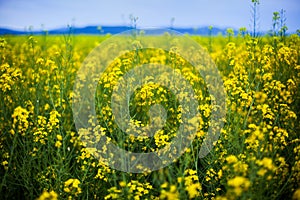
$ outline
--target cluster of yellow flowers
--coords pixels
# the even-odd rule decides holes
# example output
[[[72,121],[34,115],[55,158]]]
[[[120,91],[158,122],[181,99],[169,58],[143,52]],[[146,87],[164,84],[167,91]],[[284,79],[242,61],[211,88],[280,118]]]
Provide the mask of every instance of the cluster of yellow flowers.
[[[109,193],[108,195],[103,198],[105,199],[133,199],[135,200],[146,199],[146,197],[150,196],[151,193],[150,193],[153,188],[148,182],[144,183],[140,183],[139,181],[135,180],[131,180],[131,181],[127,183],[123,181],[119,182],[119,186],[117,187],[121,189],[117,189],[116,185],[108,189]]]
[[[169,185],[169,183],[165,182],[167,183],[163,183],[161,186],[162,189],[160,194],[159,199],[175,200],[179,199],[179,193],[177,189],[176,185]]]
[[[200,196],[200,192],[202,189],[201,184],[199,182],[199,178],[196,170],[189,169],[185,171],[184,184],[186,189],[185,189],[188,193],[190,199],[192,199]]]
[[[53,191],[47,192],[49,191],[44,190],[42,194],[41,194],[37,200],[57,200],[58,198],[58,194],[52,190]]]
[[[69,194],[74,194],[72,195],[78,196],[81,192],[82,194],[82,191],[79,185],[80,185],[80,181],[77,179],[73,179],[71,178],[64,182],[64,192],[65,192]],[[69,196],[69,199],[72,199],[72,196]]]
[[[210,95],[205,80],[213,80],[214,77],[201,77],[200,73],[180,55],[175,41],[169,52],[161,49],[143,49],[125,52],[113,60],[100,77],[94,67],[76,77],[76,73],[90,50],[107,37],[65,36],[63,44],[60,37],[21,36],[0,38],[0,131],[0,168],[4,169],[0,176],[0,194],[3,190],[7,198],[14,198],[8,195],[24,191],[23,195],[33,199],[57,199],[61,198],[78,199],[84,198],[103,199],[259,199],[267,195],[269,199],[288,197],[299,200],[300,164],[299,114],[300,56],[300,36],[291,35],[281,41],[271,37],[253,38],[249,36],[233,38],[228,43],[223,37],[210,38],[214,44],[210,54],[221,73],[226,93],[226,118],[218,140],[212,144],[214,147],[207,157],[199,159],[199,150],[212,123],[211,119],[214,109],[210,103],[219,97]],[[183,93],[180,97],[173,94],[171,89],[156,83],[151,75],[147,76],[148,84],[138,87],[128,100],[130,119],[125,131],[116,122],[112,107],[112,97],[119,101],[123,94],[115,94],[118,83],[127,72],[135,67],[149,63],[167,65],[186,79],[193,88],[199,114],[189,121],[199,123],[194,138],[183,155],[164,169],[142,174],[127,173],[114,170],[107,165],[108,160],[118,162],[123,159],[113,154],[107,143],[112,143],[128,151],[146,153],[157,151],[170,145],[183,121],[185,109],[177,99],[182,98],[189,102],[189,94]],[[78,88],[87,91],[94,86],[82,84],[88,79],[96,80],[98,84],[95,93],[95,105],[89,105],[88,109],[94,106],[96,110],[96,116],[86,116],[88,124],[76,130],[72,108],[73,103],[77,103],[81,94],[72,89],[77,77]],[[160,104],[166,113],[165,123],[161,118],[152,115],[152,107]],[[147,136],[150,123],[162,124],[162,128],[154,132],[152,137]],[[209,38],[193,37],[197,42],[205,44]],[[142,47],[142,43],[134,39],[133,47]],[[139,157],[132,157],[132,162],[138,161]],[[92,66],[97,62],[93,60],[88,64]],[[111,44],[110,49],[115,50],[115,44]],[[188,46],[185,52],[193,52]],[[99,155],[107,155],[99,160]],[[137,166],[144,169],[148,166]],[[103,53],[109,55],[109,51]]]

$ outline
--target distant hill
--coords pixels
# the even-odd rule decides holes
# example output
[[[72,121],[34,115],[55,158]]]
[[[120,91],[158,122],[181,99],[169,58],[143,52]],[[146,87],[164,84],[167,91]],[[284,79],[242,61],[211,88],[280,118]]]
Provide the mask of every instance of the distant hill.
[[[78,27],[64,28],[49,30],[47,32],[49,34],[66,34],[70,33],[77,34],[115,34],[132,29],[132,27],[124,26],[87,26],[85,27]],[[199,35],[209,35],[209,28],[207,27],[191,28],[184,28],[177,27],[173,28],[168,28],[173,30],[184,34]],[[0,35],[14,35],[35,34],[44,34],[45,32],[46,31],[20,31],[4,28],[0,28]],[[217,28],[213,28],[211,31],[211,35],[216,35],[220,34],[225,35],[226,33],[226,29]],[[235,34],[237,34],[237,30],[234,30]]]
[[[23,34],[27,34],[27,32],[21,31],[11,30],[13,29],[0,28],[0,35],[6,35],[4,34],[14,35]]]

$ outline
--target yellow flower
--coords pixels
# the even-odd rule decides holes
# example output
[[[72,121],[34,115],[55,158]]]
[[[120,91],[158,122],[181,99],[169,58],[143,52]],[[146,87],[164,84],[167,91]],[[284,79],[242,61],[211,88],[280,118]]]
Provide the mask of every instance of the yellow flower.
[[[199,184],[199,179],[196,170],[188,169],[184,171],[186,172],[185,173],[184,182],[186,188],[185,189],[188,193],[189,197],[192,198],[199,197],[200,193],[200,192],[202,189],[202,187],[200,183]],[[208,172],[210,172],[209,170]]]
[[[55,147],[60,148],[62,144],[60,141],[56,141],[55,143]]]
[[[63,139],[61,135],[57,134],[59,135],[56,135],[56,136],[59,141],[63,141],[61,140]]]
[[[272,169],[274,169],[274,167],[272,159],[268,158],[264,157],[266,158],[263,158],[262,163],[265,167],[271,170]]]
[[[50,112],[49,123],[48,121],[47,127],[50,133],[51,131],[52,133],[52,130],[59,127],[59,117],[61,117],[61,115],[57,112],[59,111],[54,110]]]
[[[227,184],[229,185],[227,186],[233,187],[233,189],[234,193],[238,196],[240,196],[243,191],[247,191],[250,185],[250,181],[247,178],[239,176],[237,176],[232,179],[228,180]]]
[[[259,92],[255,93],[255,98],[257,102],[257,103],[262,104],[264,103],[267,98],[267,94],[263,92]]]
[[[267,170],[263,168],[261,169],[256,173],[260,176],[264,176],[267,171]]]
[[[235,163],[239,160],[235,157],[237,156],[232,155],[228,155],[230,156],[226,157],[226,161],[230,164]]]
[[[76,188],[78,188],[78,186],[80,183],[81,182],[77,179],[74,179],[73,183],[73,187]]]
[[[217,174],[218,174],[218,178],[221,179],[223,175],[223,171],[220,169]]]
[[[168,183],[165,183],[161,185],[161,188],[163,188],[161,191],[161,193],[159,197],[160,199],[175,200],[179,199],[179,194],[177,189],[175,185],[171,185],[169,186],[169,190],[166,190],[167,186],[168,188]]]
[[[294,193],[292,197],[292,200],[300,200],[300,188],[298,188]]]
[[[15,108],[13,115],[12,113],[13,123],[13,128],[17,129],[21,134],[22,135],[24,135],[26,130],[28,129],[29,125],[28,119],[29,117],[30,112],[20,106],[16,107],[18,108]],[[14,134],[14,132],[10,132],[13,134]]]
[[[126,186],[126,182],[122,181],[120,181],[119,184],[121,187],[125,187]]]
[[[104,197],[105,200],[108,199],[119,199],[120,197],[121,190],[119,190],[115,187],[112,187],[108,189],[109,194]]]
[[[39,58],[36,60],[36,64],[43,64],[44,63],[44,59],[43,58]]]
[[[53,191],[47,192],[49,191],[44,190],[42,194],[41,194],[37,200],[57,200],[58,198],[58,194],[52,190]]]
[[[187,192],[188,190],[189,198],[192,199],[196,197],[199,197],[200,193],[199,191],[202,189],[201,185],[198,181],[197,183],[192,184],[186,187]]]
[[[12,68],[9,64],[5,63],[5,64],[0,65],[0,89],[4,92],[12,90],[12,88],[16,81],[17,81],[22,78],[22,74],[20,69],[13,67]]]
[[[262,160],[258,160],[256,163],[260,166],[262,166],[267,169],[270,170],[275,170],[275,165],[274,167],[273,162],[271,158],[264,157]]]
[[[67,187],[72,184],[74,179],[67,179],[69,180],[65,181],[64,185],[66,186],[64,187]]]
[[[73,178],[69,179],[66,182],[65,180],[64,187],[64,191],[67,193],[71,193],[75,195],[76,196],[81,193],[82,193],[80,186],[79,188],[80,181],[77,179],[71,179]]]
[[[6,171],[8,168],[8,161],[6,160],[4,160],[1,164],[4,168]]]

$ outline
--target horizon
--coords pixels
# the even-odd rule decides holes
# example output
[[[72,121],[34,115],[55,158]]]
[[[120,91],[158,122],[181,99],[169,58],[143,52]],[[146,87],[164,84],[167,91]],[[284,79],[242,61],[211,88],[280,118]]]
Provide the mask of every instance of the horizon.
[[[51,35],[60,34],[64,34],[69,33],[70,29],[74,34],[92,34],[90,35],[98,34],[102,35],[111,34],[118,34],[130,30],[134,29],[141,30],[153,29],[162,30],[172,30],[176,31],[181,34],[202,35],[209,35],[210,26],[190,27],[159,27],[133,27],[129,25],[88,25],[86,26],[72,26],[60,27],[52,29],[40,29],[36,30],[28,28],[29,29],[20,30],[4,27],[0,27],[0,35],[10,34],[14,35],[33,34],[38,35],[43,34],[46,32]],[[230,27],[212,27],[212,35],[216,36],[217,35],[226,35],[227,29],[232,29],[236,36],[240,31],[240,29],[234,29]],[[273,32],[270,30],[268,31],[258,31],[255,33],[262,36],[270,34]],[[291,32],[287,31],[286,34],[288,35],[293,34],[297,34],[297,32]],[[245,33],[252,34],[252,30],[246,29]],[[99,30],[99,26],[101,29]]]

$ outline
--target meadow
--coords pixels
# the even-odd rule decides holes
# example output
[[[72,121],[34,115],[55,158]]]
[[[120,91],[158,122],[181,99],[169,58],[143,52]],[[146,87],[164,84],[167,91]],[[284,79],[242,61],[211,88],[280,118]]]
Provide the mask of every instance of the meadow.
[[[216,64],[221,75],[226,93],[226,113],[218,140],[214,142],[212,150],[204,158],[199,158],[199,150],[209,128],[212,109],[210,104],[212,100],[204,80],[192,65],[175,53],[152,49],[124,54],[116,59],[100,78],[97,84],[95,105],[98,125],[93,118],[86,120],[91,124],[89,128],[77,130],[74,123],[73,103],[78,95],[73,91],[76,75],[83,61],[94,48],[112,36],[64,35],[57,36],[49,35],[0,36],[0,199],[152,199],[214,199],[218,200],[243,199],[300,199],[300,122],[300,37],[296,34],[253,37],[243,31],[239,35],[215,36],[188,36],[206,50]],[[181,122],[182,108],[176,96],[167,88],[155,83],[150,83],[135,90],[129,101],[129,110],[131,118],[129,129],[134,132],[149,124],[149,108],[155,104],[161,104],[166,110],[167,117],[162,129],[157,131],[153,137],[126,135],[118,126],[110,106],[113,89],[124,74],[138,64],[155,63],[168,65],[183,75],[193,87],[199,106],[198,126],[194,137],[189,146],[181,156],[169,165],[158,170],[140,173],[123,172],[112,168],[94,156],[94,150],[88,147],[83,137],[97,141],[97,137],[107,136],[117,145],[125,149],[136,152],[154,152],[168,145],[175,136]],[[93,75],[87,73],[85,78]]]

